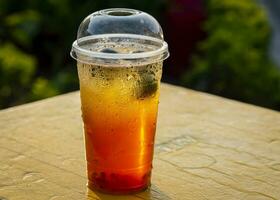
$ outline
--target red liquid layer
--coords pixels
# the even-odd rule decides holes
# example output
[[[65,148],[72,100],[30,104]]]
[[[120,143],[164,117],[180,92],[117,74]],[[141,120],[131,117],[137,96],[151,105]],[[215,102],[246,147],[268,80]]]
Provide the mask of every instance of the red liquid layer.
[[[91,104],[96,106],[92,109],[83,110],[83,115],[85,130],[85,136],[89,186],[92,189],[96,189],[104,192],[124,194],[139,191],[149,186],[152,166],[154,140],[157,114],[158,94],[152,98],[144,100],[135,100],[121,109],[116,107],[112,101],[109,107],[106,101],[101,104]]]

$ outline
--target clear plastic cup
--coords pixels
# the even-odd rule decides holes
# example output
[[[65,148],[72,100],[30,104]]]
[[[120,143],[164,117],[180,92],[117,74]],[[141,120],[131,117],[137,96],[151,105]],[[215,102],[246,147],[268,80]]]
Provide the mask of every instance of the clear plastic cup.
[[[132,9],[115,8],[98,11],[86,17],[79,27],[77,40],[73,43],[71,56],[76,59],[80,84],[80,90],[85,137],[88,179],[88,187],[102,192],[117,194],[124,194],[137,192],[146,188],[150,185],[155,134],[156,128],[160,81],[162,73],[162,62],[169,56],[167,44],[163,39],[162,29],[156,20],[146,13]]]

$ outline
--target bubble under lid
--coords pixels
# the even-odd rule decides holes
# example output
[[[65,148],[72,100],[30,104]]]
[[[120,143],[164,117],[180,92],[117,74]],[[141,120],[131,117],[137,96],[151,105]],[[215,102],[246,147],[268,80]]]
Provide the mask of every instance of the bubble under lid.
[[[166,59],[169,55],[167,43],[164,41],[162,29],[158,22],[150,15],[144,12],[136,10],[124,8],[114,8],[97,11],[93,13],[85,18],[78,28],[77,39],[73,44],[71,52],[71,56],[80,62],[93,64],[117,66],[121,65],[122,66],[141,65],[153,62],[157,62]]]

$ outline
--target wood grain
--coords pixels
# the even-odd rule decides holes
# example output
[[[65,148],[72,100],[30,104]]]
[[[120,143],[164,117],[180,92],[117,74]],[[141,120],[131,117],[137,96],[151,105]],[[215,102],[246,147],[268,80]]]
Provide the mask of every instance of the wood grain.
[[[0,200],[42,199],[53,200],[75,199],[98,200],[117,199],[124,200],[136,200],[143,199],[147,200],[192,199],[200,200],[205,199],[240,199],[253,200],[280,199],[280,113],[278,112],[174,86],[162,84],[152,180],[152,187],[147,191],[131,196],[114,196],[97,193],[87,190],[84,149],[79,93],[76,92],[0,111]]]

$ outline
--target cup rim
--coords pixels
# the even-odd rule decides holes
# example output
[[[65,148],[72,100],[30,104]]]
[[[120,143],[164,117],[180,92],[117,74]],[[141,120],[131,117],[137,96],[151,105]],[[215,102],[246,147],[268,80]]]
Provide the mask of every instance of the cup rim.
[[[134,9],[128,8],[106,8],[108,9],[103,9],[98,11],[92,14],[96,14],[96,13],[109,16],[120,17],[127,16],[131,16],[142,13],[142,11]],[[127,13],[129,15],[114,15],[114,13],[118,13],[117,12],[125,14]]]
[[[163,60],[167,58],[169,55],[168,48],[168,44],[164,41],[160,39],[148,36],[133,34],[101,34],[99,35],[93,35],[80,38],[74,41],[72,45],[72,49],[70,55],[75,59],[79,61],[83,62],[83,60],[84,59],[80,59],[77,55],[84,56],[95,59],[102,59],[107,60],[105,59],[114,60],[119,60],[123,59],[128,60],[133,60],[142,59],[153,58],[158,57],[157,61]],[[150,51],[135,53],[108,53],[89,50],[82,48],[79,44],[79,43],[84,42],[88,40],[99,39],[109,39],[111,38],[120,38],[135,39],[144,40],[156,43],[159,45],[159,48]],[[85,59],[84,61],[89,62],[89,60]]]

